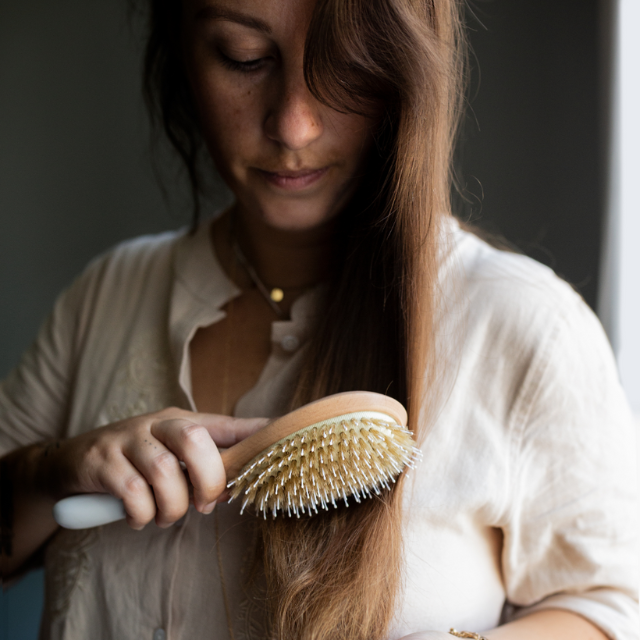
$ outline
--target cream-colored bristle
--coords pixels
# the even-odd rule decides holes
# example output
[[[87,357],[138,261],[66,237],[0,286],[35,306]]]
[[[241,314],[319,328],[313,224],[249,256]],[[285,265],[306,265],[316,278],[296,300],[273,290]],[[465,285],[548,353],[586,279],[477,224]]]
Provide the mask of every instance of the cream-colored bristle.
[[[231,490],[231,500],[242,498],[242,511],[252,504],[262,516],[282,514],[293,516],[318,513],[318,509],[327,510],[341,500],[348,506],[348,498],[352,497],[358,502],[380,492],[381,488],[388,488],[407,466],[412,467],[421,454],[414,441],[411,432],[382,415],[364,412],[359,414],[351,414],[323,422],[298,431],[274,444],[248,463],[228,486]]]

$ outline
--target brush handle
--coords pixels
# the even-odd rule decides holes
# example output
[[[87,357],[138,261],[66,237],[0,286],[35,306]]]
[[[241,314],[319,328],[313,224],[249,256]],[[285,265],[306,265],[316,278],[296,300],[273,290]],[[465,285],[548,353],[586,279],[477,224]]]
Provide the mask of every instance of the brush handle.
[[[69,497],[56,502],[53,511],[54,518],[59,525],[67,529],[83,529],[95,527],[111,523],[125,518],[126,514],[122,500],[108,494],[83,494]]]
[[[244,466],[261,452],[280,440],[311,425],[346,414],[367,411],[383,413],[394,419],[397,424],[406,425],[407,417],[406,411],[400,403],[390,397],[372,392],[353,391],[332,395],[310,403],[272,422],[249,437],[230,448],[220,452],[226,474],[227,482],[237,477]],[[108,494],[83,494],[66,498],[56,503],[53,513],[57,524],[68,529],[84,529],[108,524],[125,518],[126,514],[122,500]]]

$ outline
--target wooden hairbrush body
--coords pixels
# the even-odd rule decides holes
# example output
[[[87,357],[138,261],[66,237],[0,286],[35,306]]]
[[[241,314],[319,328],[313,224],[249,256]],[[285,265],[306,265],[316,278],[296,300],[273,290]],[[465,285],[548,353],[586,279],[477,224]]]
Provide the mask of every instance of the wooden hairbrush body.
[[[314,514],[341,499],[347,504],[351,495],[358,502],[394,482],[406,466],[411,467],[420,454],[406,425],[407,415],[403,406],[392,398],[371,392],[354,391],[332,395],[308,404],[273,421],[256,433],[221,453],[232,500],[242,499],[242,510],[252,503],[261,515],[284,513],[288,515]],[[104,494],[85,494],[60,500],[54,507],[54,516],[60,525],[67,528],[88,528],[125,518],[124,508],[120,499]]]

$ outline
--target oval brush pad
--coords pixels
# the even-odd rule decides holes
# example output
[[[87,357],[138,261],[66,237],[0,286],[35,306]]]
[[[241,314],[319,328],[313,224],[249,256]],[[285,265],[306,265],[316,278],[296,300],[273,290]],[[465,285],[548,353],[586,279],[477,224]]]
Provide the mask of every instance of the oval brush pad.
[[[336,500],[342,500],[348,507],[348,498],[353,497],[357,503],[389,487],[407,466],[412,467],[420,454],[409,431],[402,425],[406,420],[404,409],[398,402],[383,396],[375,404],[387,405],[376,410],[363,410],[334,414],[345,408],[343,401],[361,406],[372,402],[371,394],[352,391],[353,395],[340,394],[319,400],[315,408],[321,413],[327,410],[331,416],[300,429],[269,446],[243,467],[237,477],[227,485],[231,490],[231,500],[242,499],[242,512],[248,505],[254,505],[257,512],[264,516],[282,513],[289,516],[318,513],[319,508],[326,510],[331,506],[337,507]],[[308,405],[297,411],[302,413],[313,405]],[[305,422],[299,413],[295,418],[300,422]],[[335,405],[339,395],[341,402]]]
[[[388,487],[406,467],[412,467],[421,454],[405,425],[407,417],[404,407],[392,398],[372,392],[353,391],[332,395],[308,404],[273,421],[249,437],[228,449],[220,451],[232,500],[242,499],[242,511],[251,504],[264,517],[281,513],[289,516],[312,515],[342,499],[348,506],[348,498],[352,496],[357,502]],[[103,525],[126,517],[122,501],[106,494],[84,494],[63,499],[54,506],[54,518],[63,527],[77,529]]]

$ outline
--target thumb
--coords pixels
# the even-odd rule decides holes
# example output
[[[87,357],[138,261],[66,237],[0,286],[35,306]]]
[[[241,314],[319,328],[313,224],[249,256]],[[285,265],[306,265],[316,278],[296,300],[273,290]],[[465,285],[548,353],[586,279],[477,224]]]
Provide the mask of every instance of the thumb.
[[[217,446],[221,448],[228,448],[250,436],[267,425],[270,421],[266,418],[238,418],[215,414],[198,413],[193,415],[191,419],[206,428],[212,439]]]

